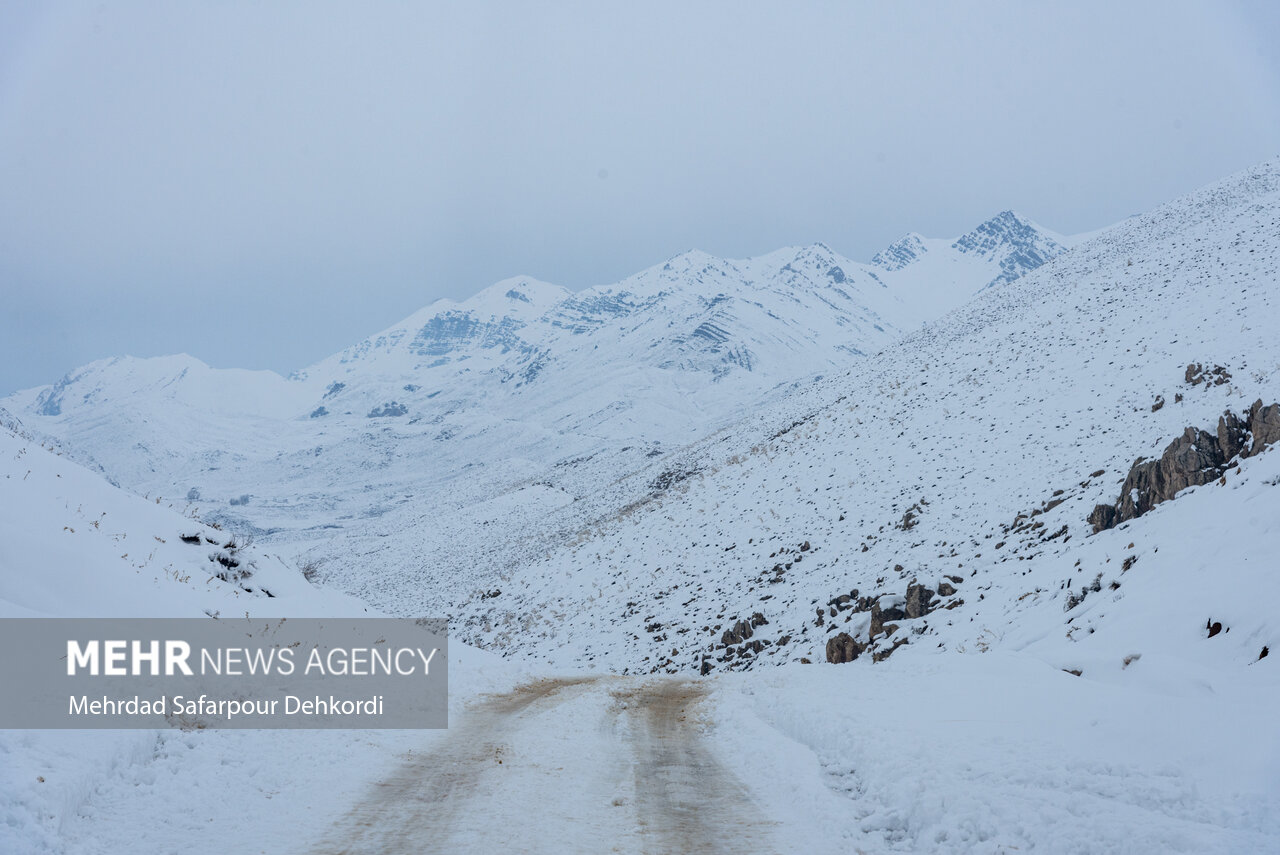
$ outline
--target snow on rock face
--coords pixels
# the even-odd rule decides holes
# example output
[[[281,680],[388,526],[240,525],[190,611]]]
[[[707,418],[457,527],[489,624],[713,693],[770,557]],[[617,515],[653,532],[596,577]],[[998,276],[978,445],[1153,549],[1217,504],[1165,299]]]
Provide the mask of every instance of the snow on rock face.
[[[1216,434],[1190,427],[1167,447],[1157,460],[1137,460],[1130,470],[1120,490],[1120,497],[1114,505],[1097,505],[1088,519],[1096,533],[1147,513],[1156,505],[1173,499],[1185,489],[1210,483],[1224,476],[1229,466],[1258,453],[1280,441],[1280,404],[1263,405],[1259,398],[1242,417],[1229,410],[1219,417]]]
[[[962,253],[989,259],[998,259],[1001,273],[989,285],[1011,282],[1035,269],[1065,251],[1065,247],[1035,224],[1011,211],[1004,211],[955,241],[952,248]]]
[[[912,263],[927,252],[923,237],[913,232],[903,237],[875,255],[871,260],[871,264],[889,271],[895,271]]]

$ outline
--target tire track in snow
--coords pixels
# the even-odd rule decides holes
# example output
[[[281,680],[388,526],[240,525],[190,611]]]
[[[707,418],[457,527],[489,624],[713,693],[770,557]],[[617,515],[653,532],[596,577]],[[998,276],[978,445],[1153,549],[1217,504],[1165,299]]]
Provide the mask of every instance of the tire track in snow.
[[[707,694],[707,685],[701,681],[651,680],[637,687],[612,693],[633,714],[636,799],[642,828],[657,838],[658,846],[646,845],[643,851],[657,853],[768,853],[774,851],[770,840],[772,823],[764,819],[745,785],[712,754],[702,738],[697,709]]]
[[[586,677],[540,680],[491,697],[472,708],[440,745],[405,763],[349,811],[334,827],[314,855],[398,855],[402,853],[571,852],[672,853],[768,852],[771,829],[744,784],[716,758],[705,742],[698,708],[708,691],[699,681]]]

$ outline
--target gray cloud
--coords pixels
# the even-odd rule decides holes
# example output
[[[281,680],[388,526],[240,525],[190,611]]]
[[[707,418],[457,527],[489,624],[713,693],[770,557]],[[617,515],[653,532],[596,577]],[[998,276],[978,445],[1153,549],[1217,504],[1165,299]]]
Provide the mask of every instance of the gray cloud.
[[[906,230],[952,236],[1008,206],[1065,233],[1097,228],[1280,152],[1280,19],[1268,4],[771,4],[229,4],[7,5],[0,13],[0,226],[0,392],[50,381],[78,363],[117,353],[190,352],[214,365],[293,369],[336,350],[442,296],[463,297],[504,276],[525,272],[575,289],[617,279],[689,247],[737,257],[818,240],[863,260]]]

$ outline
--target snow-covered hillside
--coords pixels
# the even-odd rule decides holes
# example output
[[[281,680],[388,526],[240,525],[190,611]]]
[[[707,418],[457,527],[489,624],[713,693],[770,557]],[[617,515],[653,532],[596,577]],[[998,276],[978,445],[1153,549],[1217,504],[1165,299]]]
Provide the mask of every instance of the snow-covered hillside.
[[[140,851],[243,851],[254,846],[282,852],[304,839],[310,812],[326,805],[338,811],[403,751],[418,748],[440,733],[281,732],[83,731],[0,731],[0,852],[19,855]],[[31,435],[15,417],[0,411],[0,618],[49,617],[218,617],[225,620],[264,617],[378,616],[365,604],[337,590],[313,586],[299,569],[237,535],[184,514],[163,501],[138,496],[113,486]],[[449,652],[458,674],[452,685],[457,710],[477,691],[509,686],[520,674],[492,657],[459,644]],[[191,827],[156,822],[175,801],[183,802]]]
[[[79,616],[162,617],[318,615],[337,614],[356,616],[368,613],[364,604],[339,592],[316,587],[278,555],[255,548],[250,539],[183,514],[163,500],[137,496],[108,483],[25,431],[20,421],[0,409],[0,568],[0,617]]]
[[[976,650],[1041,641],[1063,667],[1117,672],[1131,642],[1126,615],[1148,614],[1157,588],[1186,607],[1160,610],[1159,648],[1169,654],[1185,639],[1203,639],[1208,618],[1233,626],[1230,642],[1203,647],[1231,668],[1249,668],[1280,627],[1241,597],[1275,534],[1265,524],[1241,525],[1280,500],[1270,486],[1280,451],[1266,452],[1225,473],[1226,486],[1212,485],[1098,536],[1086,521],[1096,504],[1114,502],[1136,456],[1156,456],[1188,426],[1215,431],[1220,415],[1280,400],[1280,163],[1272,162],[1126,222],[1014,283],[993,287],[973,302],[842,374],[811,383],[758,415],[600,491],[570,545],[526,555],[492,595],[462,606],[468,639],[561,662],[589,661],[629,669],[718,670],[803,658],[824,660],[829,639],[841,633],[865,646],[874,622],[899,626],[890,638],[879,630],[872,655],[909,641],[908,650]],[[1210,505],[1227,510],[1212,554],[1241,554],[1211,569],[1194,560],[1188,533],[1209,531]],[[1187,382],[1189,363],[1224,366],[1228,381]],[[1126,642],[1097,655],[1085,651],[1119,636]]]
[[[59,438],[76,458],[137,493],[158,495],[307,562],[318,561],[330,582],[365,594],[380,570],[402,579],[432,577],[439,611],[524,553],[527,538],[558,540],[561,509],[788,391],[792,382],[851,363],[990,286],[1033,268],[1062,250],[1065,240],[1007,211],[956,240],[921,240],[916,256],[890,265],[853,263],[820,243],[735,262],[691,251],[615,284],[575,293],[525,277],[502,281],[464,302],[439,301],[385,331],[286,379],[269,372],[215,370],[187,356],[107,359],[72,372],[54,385],[19,393],[1,402],[35,430]]]

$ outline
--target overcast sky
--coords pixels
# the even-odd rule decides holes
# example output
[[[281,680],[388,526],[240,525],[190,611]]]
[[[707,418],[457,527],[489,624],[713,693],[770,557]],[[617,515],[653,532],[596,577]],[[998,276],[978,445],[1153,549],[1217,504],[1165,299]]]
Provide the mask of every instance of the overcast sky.
[[[1280,16],[1269,3],[705,3],[179,3],[77,4],[6,0],[0,18],[0,393],[53,381],[70,369],[104,355],[190,353],[216,366],[293,370],[353,343],[441,296],[462,298],[501,278],[524,273],[575,289],[616,280],[691,247],[736,258],[820,240],[859,261],[908,230],[945,238],[1010,207],[1059,232],[1090,231],[1280,153]]]

